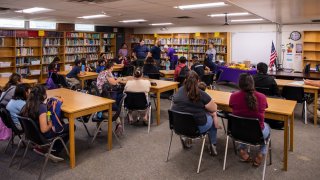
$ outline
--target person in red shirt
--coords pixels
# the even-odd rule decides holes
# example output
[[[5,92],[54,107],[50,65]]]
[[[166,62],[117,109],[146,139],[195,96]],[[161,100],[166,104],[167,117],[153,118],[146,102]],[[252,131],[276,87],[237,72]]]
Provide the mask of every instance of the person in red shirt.
[[[186,57],[182,56],[179,58],[179,62],[178,66],[176,66],[174,74],[174,80],[177,81],[178,81],[178,77],[180,73],[181,69],[183,69],[186,65],[187,60]]]
[[[269,136],[270,132],[270,126],[264,122],[264,118],[265,110],[268,106],[267,101],[265,95],[256,91],[255,90],[254,82],[253,78],[250,74],[244,73],[240,75],[239,81],[239,85],[240,91],[235,92],[230,96],[229,105],[232,109],[232,113],[238,116],[252,118],[258,118],[263,135],[265,139]],[[258,166],[260,165],[262,161],[264,156],[267,152],[266,146],[262,146],[260,151],[256,157],[254,161],[253,165]],[[246,145],[240,143],[240,152],[241,160],[244,161],[249,162],[251,158],[250,157],[246,149],[247,149]]]

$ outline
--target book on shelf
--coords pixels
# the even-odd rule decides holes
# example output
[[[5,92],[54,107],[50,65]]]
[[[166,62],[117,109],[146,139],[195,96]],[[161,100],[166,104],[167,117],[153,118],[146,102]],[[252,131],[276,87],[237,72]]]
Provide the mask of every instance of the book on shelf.
[[[56,56],[54,55],[50,55],[48,56],[44,56],[43,59],[42,63],[45,64],[50,64]]]
[[[10,77],[12,74],[12,72],[1,72],[0,75],[0,77]]]
[[[63,32],[59,32],[49,31],[45,31],[45,37],[52,37],[56,38],[54,37],[59,38],[57,37],[62,38],[63,38]]]
[[[208,41],[208,43],[213,43],[215,45],[224,45],[225,43],[224,42],[224,38],[209,38]]]
[[[84,45],[95,45],[99,46],[100,45],[100,41],[96,39],[85,39],[84,41]]]
[[[66,45],[69,46],[83,46],[84,44],[84,40],[82,39],[66,39]]]
[[[95,47],[85,47],[84,50],[85,53],[98,53],[99,49],[100,48],[93,46]]]
[[[60,46],[61,44],[61,39],[60,38],[54,39],[50,38],[46,38],[44,39],[43,40],[43,46]]]
[[[190,41],[190,45],[206,45],[207,44],[207,40],[205,39],[195,39],[191,38]]]
[[[0,36],[3,37],[14,37],[15,35],[15,31],[11,30],[0,30]]]
[[[115,34],[113,33],[105,33],[104,35],[103,33],[103,38],[114,38],[115,36]]]
[[[2,36],[0,39],[0,46],[5,46],[5,42],[4,44],[5,40]]]
[[[3,62],[0,62],[0,67],[10,67],[12,62],[9,60],[7,61],[3,60]]]
[[[100,34],[98,33],[93,33],[95,34],[89,33],[84,33],[84,38],[91,38],[96,39],[100,39]]]
[[[111,40],[112,39],[103,39],[103,45],[111,46],[112,45]]]
[[[83,33],[79,33],[67,32],[66,35],[67,39],[68,37],[71,38],[69,37],[74,38],[83,38]]]
[[[81,53],[85,50],[84,49],[83,47],[65,47],[65,52],[66,54],[73,53]]]
[[[57,55],[59,52],[59,48],[55,47],[44,47],[43,50],[43,55]]]
[[[34,54],[34,49],[32,48],[17,48],[16,51],[16,56],[33,56]]]
[[[39,65],[40,63],[40,59],[33,57],[17,57],[16,60],[16,64],[17,66],[32,65]]]

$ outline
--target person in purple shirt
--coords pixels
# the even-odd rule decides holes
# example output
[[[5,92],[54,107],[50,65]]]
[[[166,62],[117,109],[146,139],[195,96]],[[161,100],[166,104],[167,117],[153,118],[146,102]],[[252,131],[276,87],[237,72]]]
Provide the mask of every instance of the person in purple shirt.
[[[173,48],[169,47],[168,47],[167,43],[165,46],[164,44],[164,50],[166,53],[167,59],[170,60],[170,69],[173,70],[174,70],[177,63],[177,58],[175,58],[175,50]]]
[[[121,48],[122,49],[119,49],[118,53],[119,57],[121,55],[123,57],[127,57],[128,55],[128,51],[126,43],[122,43]]]

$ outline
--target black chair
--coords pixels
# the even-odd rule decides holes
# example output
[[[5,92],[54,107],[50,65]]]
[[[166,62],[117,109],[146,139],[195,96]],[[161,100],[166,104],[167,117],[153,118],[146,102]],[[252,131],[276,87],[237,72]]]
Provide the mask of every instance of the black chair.
[[[148,98],[146,94],[143,92],[125,92],[126,96],[125,94],[126,98],[124,100],[124,107],[125,107],[127,111],[143,111],[148,110],[148,134],[150,131],[151,119],[152,111],[151,107],[152,107],[150,102],[148,102]]]
[[[268,150],[266,155],[265,155],[263,171],[262,179],[264,180],[265,176],[266,165],[268,153],[270,153],[270,166],[272,162],[271,145],[271,140],[270,136],[266,139],[264,139],[261,128],[259,122],[259,120],[255,118],[249,118],[241,117],[230,114],[228,116],[228,124],[227,137],[225,151],[224,161],[223,166],[223,170],[225,170],[227,154],[229,137],[230,138],[239,143],[245,144],[251,146],[259,146],[266,145]]]
[[[270,88],[264,87],[255,87],[256,91],[257,91],[267,96],[273,96],[273,93]]]
[[[91,143],[92,145],[94,141],[99,133],[100,130],[102,125],[104,124],[102,123],[108,123],[108,119],[107,117],[102,120],[100,119],[95,115],[94,115],[92,119],[92,123],[93,122],[99,123],[97,128],[95,132],[94,133],[93,137],[91,141]],[[124,100],[126,97],[125,93],[120,102],[120,105],[117,111],[115,112],[114,113],[112,117],[112,122],[116,122],[116,120],[120,117],[122,110],[122,105],[124,101]],[[122,148],[122,146],[118,137],[115,132],[115,129],[112,129],[112,133],[113,133],[121,148]],[[121,123],[122,121],[122,127],[124,127],[124,122],[122,119]]]
[[[122,73],[122,76],[132,76],[134,71],[134,66],[132,65],[128,65],[130,66],[124,66]]]
[[[167,162],[169,159],[169,157],[171,146],[172,141],[173,133],[174,132],[181,137],[181,136],[193,139],[198,139],[199,137],[202,141],[202,146],[201,150],[198,164],[197,173],[199,173],[205,142],[207,136],[209,137],[209,142],[210,140],[210,136],[208,136],[209,131],[209,130],[205,132],[201,133],[197,125],[196,120],[193,114],[175,111],[170,109],[168,110],[169,118],[169,127],[171,131],[171,135],[169,147],[167,157]]]
[[[155,79],[159,80],[160,78],[160,73],[148,73],[147,76],[151,79]]]
[[[12,134],[10,139],[4,151],[4,153],[6,152],[11,142],[13,148],[14,140],[14,139],[17,135],[21,140],[21,135],[23,135],[23,130],[19,130],[16,126],[12,119],[10,114],[6,108],[3,104],[0,104],[0,116],[2,120],[6,127],[12,130]]]
[[[45,157],[45,161],[42,168],[39,176],[38,179],[42,179],[43,171],[44,171],[53,148],[53,146],[59,139],[63,145],[63,146],[69,156],[69,152],[62,138],[68,135],[69,134],[63,134],[54,138],[50,139],[45,138],[44,136],[41,132],[39,128],[36,124],[35,121],[29,118],[21,117],[17,116],[21,124],[24,131],[24,138],[27,143],[24,153],[19,165],[19,170],[21,167],[24,159],[27,153],[30,143],[43,147],[47,146],[49,149],[48,153],[46,153]],[[22,138],[19,142],[18,147],[15,152],[12,158],[9,166],[11,166],[20,148],[21,144],[24,140]]]
[[[294,100],[298,102],[296,103],[300,103],[303,104],[302,113],[302,117],[304,117],[304,123],[307,124],[307,103],[304,92],[304,88],[303,87],[285,86],[284,86],[282,90],[281,96],[288,100]]]

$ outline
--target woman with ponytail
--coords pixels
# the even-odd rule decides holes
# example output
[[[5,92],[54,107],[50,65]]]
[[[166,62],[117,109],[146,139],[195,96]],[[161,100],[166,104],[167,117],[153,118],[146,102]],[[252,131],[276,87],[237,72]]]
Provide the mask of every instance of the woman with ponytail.
[[[44,86],[40,85],[35,85],[37,86],[33,87],[29,95],[25,105],[22,110],[20,114],[23,117],[27,117],[35,121],[39,128],[41,133],[46,137],[46,138],[51,139],[58,135],[52,129],[53,125],[51,120],[48,116],[47,111],[48,113],[47,106],[44,102],[47,98],[46,90]],[[56,162],[64,160],[63,158],[56,156],[60,153],[63,148],[62,142],[58,141],[54,145],[53,149],[56,150],[50,154],[49,157],[52,161]],[[69,125],[67,124],[63,124],[64,131],[61,133],[66,133],[67,135],[63,137],[64,142],[66,143],[69,139]],[[34,148],[34,151],[38,153],[39,154],[43,155],[47,152],[42,148]]]
[[[209,153],[213,155],[217,155],[216,146],[216,142],[217,128],[221,128],[218,123],[216,116],[217,106],[212,98],[205,92],[199,89],[198,86],[200,79],[195,71],[190,71],[187,76],[182,87],[181,86],[175,95],[174,94],[172,107],[171,109],[176,111],[194,114],[196,118],[198,127],[200,132],[204,132],[210,129],[209,134],[211,142],[208,147],[214,151]],[[184,144],[184,147],[188,145],[184,139],[181,139]]]
[[[270,133],[270,129],[269,125],[264,122],[264,118],[265,110],[268,106],[267,101],[265,95],[256,91],[255,90],[254,82],[253,77],[249,74],[244,73],[240,75],[239,81],[239,85],[240,91],[234,92],[231,96],[229,101],[229,105],[232,109],[232,113],[238,116],[252,118],[258,118],[262,131],[264,138],[268,137]],[[246,145],[240,144],[240,152],[241,160],[249,163],[251,159],[246,149]],[[267,150],[265,146],[262,146],[260,151],[256,157],[253,165],[258,166],[260,165]]]

